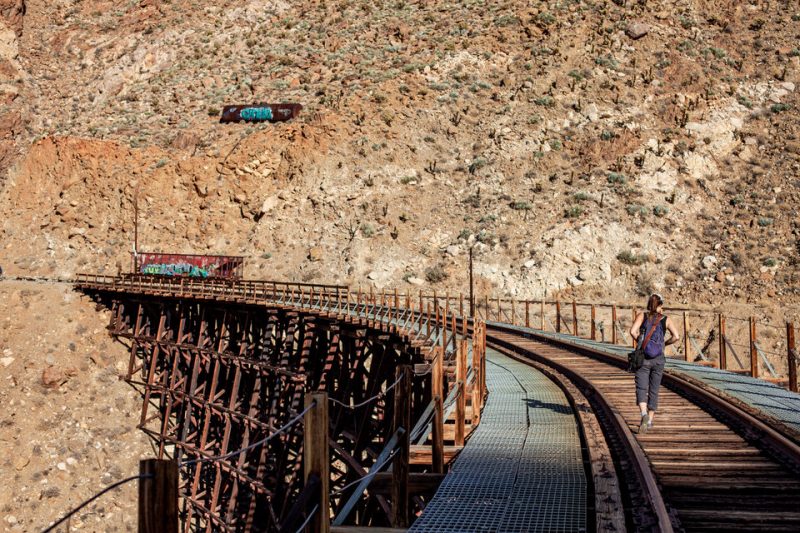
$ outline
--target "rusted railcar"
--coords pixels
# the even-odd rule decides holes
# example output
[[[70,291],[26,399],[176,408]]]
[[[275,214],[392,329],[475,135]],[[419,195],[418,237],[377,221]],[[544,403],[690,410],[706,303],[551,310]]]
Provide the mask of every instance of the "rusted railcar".
[[[206,278],[241,279],[243,275],[244,257],[240,256],[207,255],[201,254],[185,254],[150,252],[132,253],[132,273],[158,276]]]

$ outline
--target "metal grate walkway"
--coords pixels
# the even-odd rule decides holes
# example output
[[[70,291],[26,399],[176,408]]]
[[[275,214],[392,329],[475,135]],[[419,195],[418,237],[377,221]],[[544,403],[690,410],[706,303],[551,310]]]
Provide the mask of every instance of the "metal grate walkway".
[[[487,384],[489,395],[479,424],[424,512],[409,531],[414,532],[577,532],[586,530],[586,483],[578,427],[571,408],[562,391],[544,375],[529,366],[487,349]]]
[[[684,373],[709,385],[762,411],[794,429],[800,432],[800,395],[763,380],[723,370],[667,357],[667,369]],[[530,328],[501,324],[505,327],[512,328],[521,332],[532,332],[555,339],[563,339],[624,358],[632,348],[622,346],[616,346],[601,342],[588,340],[561,333],[544,332]]]

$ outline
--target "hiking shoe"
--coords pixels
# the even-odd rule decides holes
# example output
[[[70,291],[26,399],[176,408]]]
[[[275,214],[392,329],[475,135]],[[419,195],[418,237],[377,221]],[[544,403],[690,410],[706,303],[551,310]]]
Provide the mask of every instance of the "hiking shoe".
[[[649,419],[648,415],[643,415],[641,418],[638,434],[646,434],[648,429],[649,429],[650,424],[649,423]]]

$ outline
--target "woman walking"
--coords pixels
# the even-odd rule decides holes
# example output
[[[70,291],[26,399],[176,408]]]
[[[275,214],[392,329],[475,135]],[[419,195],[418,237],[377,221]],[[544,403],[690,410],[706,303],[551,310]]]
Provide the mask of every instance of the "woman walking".
[[[658,406],[658,394],[666,360],[664,352],[665,346],[675,343],[679,340],[678,332],[670,318],[663,315],[663,298],[658,294],[653,294],[648,299],[646,312],[638,313],[629,333],[644,352],[644,363],[635,373],[636,398],[641,414],[639,433],[644,435],[653,425],[653,418]],[[668,330],[671,337],[665,341],[665,334]]]

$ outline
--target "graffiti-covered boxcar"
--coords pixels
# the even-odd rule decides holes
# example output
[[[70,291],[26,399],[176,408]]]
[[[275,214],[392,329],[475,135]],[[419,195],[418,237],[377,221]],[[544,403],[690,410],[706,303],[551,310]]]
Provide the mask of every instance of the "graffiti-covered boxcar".
[[[132,253],[133,273],[138,274],[165,276],[181,276],[201,278],[241,279],[243,275],[244,257],[238,256],[230,256],[140,252]]]

